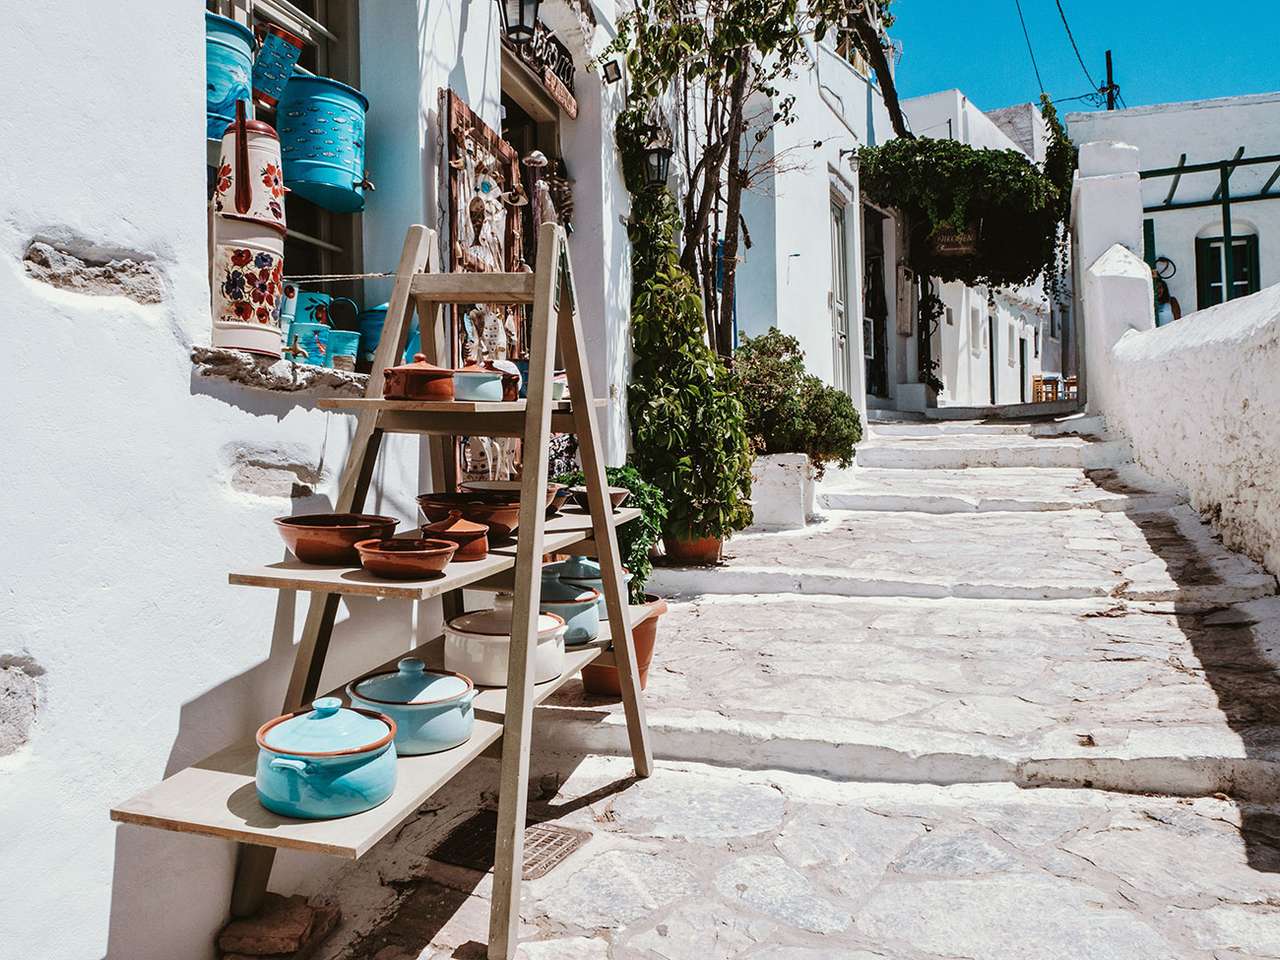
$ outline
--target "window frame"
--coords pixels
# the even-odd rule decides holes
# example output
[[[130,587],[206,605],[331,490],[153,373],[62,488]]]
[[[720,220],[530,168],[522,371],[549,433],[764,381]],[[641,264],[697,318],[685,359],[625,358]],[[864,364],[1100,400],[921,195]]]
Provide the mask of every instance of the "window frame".
[[[1196,237],[1195,242],[1197,309],[1203,309],[1225,302],[1228,286],[1225,277],[1225,237],[1219,236]],[[1243,285],[1246,289],[1231,299],[1256,293],[1261,289],[1260,276],[1260,249],[1259,238],[1256,233],[1233,236],[1233,267],[1243,265],[1245,273],[1244,280],[1230,280],[1231,289]],[[1213,282],[1211,273],[1206,269],[1211,262],[1216,268],[1218,280]],[[1243,246],[1243,255],[1237,250]],[[1215,299],[1215,287],[1219,288]]]
[[[206,0],[206,9],[247,25],[251,30],[264,23],[278,26],[304,39],[304,58],[312,50],[315,61],[315,74],[332,78],[360,90],[359,0],[305,0],[316,13],[310,14],[291,0]],[[309,273],[348,275],[364,272],[362,213],[346,214],[326,210],[290,194],[285,198],[288,229],[285,241],[286,277]],[[363,284],[359,280],[330,284],[324,291],[363,303]],[[275,111],[252,104],[252,116],[277,126]],[[304,230],[294,226],[298,219],[315,229]],[[314,263],[312,268],[298,269],[299,264]]]

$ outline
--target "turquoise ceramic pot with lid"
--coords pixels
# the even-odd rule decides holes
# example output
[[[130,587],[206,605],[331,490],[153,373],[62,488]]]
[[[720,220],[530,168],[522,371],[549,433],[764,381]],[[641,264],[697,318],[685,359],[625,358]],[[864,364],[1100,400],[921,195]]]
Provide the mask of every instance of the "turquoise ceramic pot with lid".
[[[352,682],[346,689],[354,705],[384,713],[392,718],[396,723],[395,745],[398,754],[404,756],[441,752],[461,745],[470,738],[474,724],[473,702],[478,692],[469,677],[454,672],[427,670],[423,661],[415,657],[399,660],[397,670],[372,675]]]
[[[565,645],[581,644],[598,638],[600,626],[599,602],[601,598],[600,593],[595,589],[567,583],[548,574],[544,567],[539,612],[556,614],[566,622]]]
[[[311,709],[279,717],[263,725],[256,734],[259,751],[256,776],[257,795],[263,806],[279,815],[307,819],[326,819],[356,814],[372,808],[386,800],[394,790],[396,779],[395,723],[389,716],[375,711],[345,709],[337,697],[316,699]]]
[[[579,588],[596,590],[599,596],[598,602],[599,616],[602,621],[608,621],[607,606],[604,595],[604,589],[601,568],[597,561],[583,556],[572,556],[566,560],[544,567],[544,583],[547,571],[552,571],[562,582]],[[629,585],[634,576],[624,568],[623,573],[624,585]]]

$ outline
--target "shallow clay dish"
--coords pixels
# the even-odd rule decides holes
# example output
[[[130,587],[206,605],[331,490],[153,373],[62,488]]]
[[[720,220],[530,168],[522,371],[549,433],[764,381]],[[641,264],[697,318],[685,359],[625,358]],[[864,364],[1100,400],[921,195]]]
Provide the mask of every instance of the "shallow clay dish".
[[[519,502],[522,481],[518,480],[473,480],[464,482],[459,485],[461,491],[477,494],[483,498],[514,502]],[[560,500],[561,506],[568,495],[567,489],[563,484],[549,483],[546,492],[546,503],[549,509],[554,505],[558,496],[563,492],[563,496]]]
[[[373,575],[390,579],[426,579],[442,573],[458,549],[458,544],[446,540],[400,538],[396,539],[373,539],[362,541],[356,545],[362,565]]]
[[[274,521],[281,536],[289,550],[303,563],[330,565],[359,563],[359,556],[354,546],[361,540],[390,538],[399,522],[395,517],[347,513],[343,514],[323,514],[280,517]]]
[[[483,559],[488,555],[488,525],[466,520],[460,511],[454,509],[445,520],[423,526],[422,531],[425,538],[447,540],[456,544],[458,548],[452,559],[456,561],[467,561]]]
[[[610,486],[607,490],[612,506],[615,511],[623,505],[631,493],[627,488]],[[586,486],[574,486],[570,491],[576,504],[585,510],[589,510],[589,500]]]
[[[519,497],[500,492],[463,491],[456,493],[435,493],[419,495],[418,504],[430,524],[446,520],[452,512],[460,512],[465,520],[487,525],[491,536],[501,539],[510,537],[518,525],[519,513]]]

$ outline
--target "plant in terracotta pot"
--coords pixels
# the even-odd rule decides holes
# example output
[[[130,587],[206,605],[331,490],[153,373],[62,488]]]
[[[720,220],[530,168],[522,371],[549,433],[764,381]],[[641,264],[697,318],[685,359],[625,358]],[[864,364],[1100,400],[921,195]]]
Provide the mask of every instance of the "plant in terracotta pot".
[[[625,488],[631,492],[625,505],[642,510],[638,518],[617,528],[619,548],[623,566],[633,575],[629,587],[629,603],[647,607],[643,612],[633,611],[633,635],[641,686],[645,687],[655,648],[659,621],[668,609],[666,601],[646,592],[644,588],[652,570],[651,550],[662,535],[667,512],[666,499],[656,486],[645,481],[633,465],[606,469],[608,485]],[[616,697],[621,695],[618,671],[613,665],[590,664],[582,670],[584,689],[591,694]],[[581,471],[557,476],[556,482],[572,486],[584,483]]]

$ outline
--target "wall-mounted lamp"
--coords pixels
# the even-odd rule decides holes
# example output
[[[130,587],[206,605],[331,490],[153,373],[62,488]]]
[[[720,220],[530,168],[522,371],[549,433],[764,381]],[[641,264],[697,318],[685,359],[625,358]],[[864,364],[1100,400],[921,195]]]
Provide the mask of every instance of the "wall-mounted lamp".
[[[538,18],[539,0],[498,0],[505,37],[511,44],[518,45],[532,40]]]
[[[673,153],[672,148],[658,141],[652,141],[645,149],[645,182],[648,187],[664,187],[668,179],[670,159]]]
[[[602,70],[604,79],[607,84],[613,84],[619,81],[622,75],[619,61],[614,59],[604,63]]]

